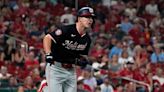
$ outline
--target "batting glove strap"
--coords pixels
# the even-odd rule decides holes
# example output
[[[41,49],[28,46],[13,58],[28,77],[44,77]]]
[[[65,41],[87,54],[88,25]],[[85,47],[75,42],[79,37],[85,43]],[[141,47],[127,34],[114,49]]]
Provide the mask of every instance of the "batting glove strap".
[[[47,53],[45,57],[46,62],[52,64],[54,63],[54,59],[52,53]]]

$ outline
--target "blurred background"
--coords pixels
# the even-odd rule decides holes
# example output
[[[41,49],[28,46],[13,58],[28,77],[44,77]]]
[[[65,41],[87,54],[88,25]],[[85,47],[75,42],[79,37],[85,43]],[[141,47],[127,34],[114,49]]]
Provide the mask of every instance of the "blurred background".
[[[164,22],[164,0],[0,0],[0,92],[36,92],[39,85],[42,80],[45,79],[45,71],[44,71],[46,63],[44,57],[44,53],[42,43],[42,39],[47,32],[55,31],[59,26],[65,25],[74,24],[76,20],[76,13],[78,9],[84,6],[91,6],[95,11],[96,16],[93,27],[93,30],[89,32],[93,42],[89,55],[92,65],[84,68],[77,67],[78,92],[164,92]]]

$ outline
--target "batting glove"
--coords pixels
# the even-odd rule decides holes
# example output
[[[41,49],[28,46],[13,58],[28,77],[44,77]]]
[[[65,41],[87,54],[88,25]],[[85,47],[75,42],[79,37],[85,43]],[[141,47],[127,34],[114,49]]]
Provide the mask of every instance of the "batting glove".
[[[54,64],[54,59],[52,53],[47,53],[45,57],[46,62],[52,64]]]

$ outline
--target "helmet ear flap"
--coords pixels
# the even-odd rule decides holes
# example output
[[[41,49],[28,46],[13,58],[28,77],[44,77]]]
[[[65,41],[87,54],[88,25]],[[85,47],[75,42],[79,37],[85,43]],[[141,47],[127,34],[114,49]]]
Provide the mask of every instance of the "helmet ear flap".
[[[79,16],[76,17],[76,22],[79,22],[79,18],[78,20]]]

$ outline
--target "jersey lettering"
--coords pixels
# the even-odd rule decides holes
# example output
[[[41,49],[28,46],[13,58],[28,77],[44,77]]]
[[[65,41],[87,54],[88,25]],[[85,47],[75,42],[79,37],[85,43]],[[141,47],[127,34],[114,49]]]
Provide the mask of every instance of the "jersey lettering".
[[[86,48],[87,44],[88,43],[83,44],[79,44],[79,43],[68,40],[65,40],[65,42],[61,44],[67,49],[76,50],[84,50]]]

